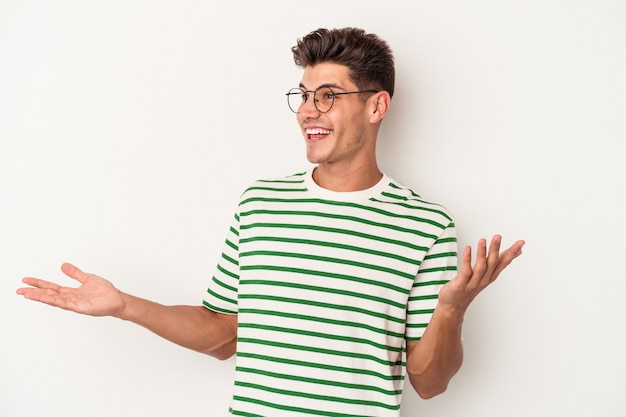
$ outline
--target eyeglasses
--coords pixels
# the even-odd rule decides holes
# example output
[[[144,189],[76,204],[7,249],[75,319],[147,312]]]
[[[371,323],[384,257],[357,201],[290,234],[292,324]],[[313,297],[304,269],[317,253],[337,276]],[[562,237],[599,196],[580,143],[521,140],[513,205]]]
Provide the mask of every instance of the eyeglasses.
[[[368,90],[348,92],[334,92],[329,86],[322,86],[313,91],[300,88],[291,88],[286,94],[289,107],[294,113],[299,113],[300,109],[308,100],[310,96],[310,93],[313,93],[313,103],[316,109],[321,113],[326,113],[330,111],[334,103],[336,97],[342,95],[366,93],[376,93],[381,90]]]

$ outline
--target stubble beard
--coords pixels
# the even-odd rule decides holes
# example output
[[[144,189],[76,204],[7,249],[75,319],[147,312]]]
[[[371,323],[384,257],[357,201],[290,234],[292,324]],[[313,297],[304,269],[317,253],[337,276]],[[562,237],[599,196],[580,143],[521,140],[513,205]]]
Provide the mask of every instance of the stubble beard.
[[[341,160],[350,160],[355,159],[356,152],[362,148],[363,142],[362,136],[358,136],[351,138],[349,143],[340,147],[342,148],[333,147],[327,150],[316,151],[312,150],[307,147],[307,158],[310,163],[315,164],[320,164],[338,162]]]

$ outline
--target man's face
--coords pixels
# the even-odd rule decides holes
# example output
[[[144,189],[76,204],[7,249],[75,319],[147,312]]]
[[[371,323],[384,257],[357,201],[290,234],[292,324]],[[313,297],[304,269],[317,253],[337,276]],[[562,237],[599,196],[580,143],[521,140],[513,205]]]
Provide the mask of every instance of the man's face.
[[[322,164],[331,164],[342,163],[357,164],[364,163],[374,157],[375,142],[375,132],[372,131],[367,110],[367,102],[361,94],[339,95],[335,96],[334,103],[330,111],[322,113],[317,110],[314,104],[313,93],[310,93],[309,98],[301,107],[297,117],[306,145],[307,158],[311,163]],[[330,86],[335,93],[358,91],[356,86],[350,79],[347,66],[333,63],[321,63],[314,66],[309,66],[305,68],[300,87],[305,90],[313,91],[322,86]]]

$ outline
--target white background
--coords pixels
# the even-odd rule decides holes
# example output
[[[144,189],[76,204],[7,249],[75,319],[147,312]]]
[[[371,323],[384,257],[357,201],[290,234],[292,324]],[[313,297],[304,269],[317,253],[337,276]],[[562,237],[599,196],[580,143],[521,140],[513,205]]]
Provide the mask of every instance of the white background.
[[[294,115],[287,108],[284,93],[299,82],[301,71],[294,66],[289,48],[302,36],[319,27],[359,26],[388,40],[397,58],[397,92],[379,138],[381,168],[429,199],[443,203],[455,214],[461,246],[501,232],[507,245],[520,238],[527,241],[525,252],[472,306],[465,320],[466,363],[445,394],[426,402],[406,388],[402,417],[624,416],[626,364],[624,246],[626,201],[626,3],[620,0],[430,1],[173,1],[0,1],[0,416],[222,416],[227,408],[233,374],[233,361],[220,362],[164,342],[144,329],[113,319],[84,317],[24,300],[14,294],[23,276],[38,276],[74,286],[58,269],[65,260],[110,279],[123,290],[167,304],[199,304],[212,273],[240,192],[252,180],[308,169]]]

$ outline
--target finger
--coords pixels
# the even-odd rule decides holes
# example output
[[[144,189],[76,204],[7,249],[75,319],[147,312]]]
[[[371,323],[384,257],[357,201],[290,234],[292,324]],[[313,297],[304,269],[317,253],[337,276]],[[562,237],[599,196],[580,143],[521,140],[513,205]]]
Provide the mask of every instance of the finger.
[[[23,296],[28,299],[40,301],[44,298],[53,297],[57,297],[61,288],[59,285],[43,280],[35,278],[24,278],[22,282],[31,286],[17,289],[16,293]]]
[[[472,279],[477,283],[481,282],[485,274],[487,267],[486,252],[487,254],[486,245],[486,239],[480,239],[477,246],[477,250],[475,263],[473,269]]]
[[[43,289],[48,289],[52,290],[57,291],[61,288],[58,284],[40,279],[36,278],[26,277],[22,279],[22,282],[33,287]]]
[[[516,258],[522,254],[522,249],[526,242],[522,240],[518,240],[508,249],[501,254],[498,264],[494,272],[496,276],[503,270]]]
[[[82,284],[85,282],[89,274],[85,273],[77,267],[72,264],[66,262],[62,264],[61,269],[63,273],[69,277],[74,279],[78,281]]]
[[[463,279],[467,281],[472,275],[471,258],[472,260],[471,247],[470,245],[464,247],[461,264],[461,269],[457,277]]]
[[[47,304],[56,307],[67,309],[67,302],[57,291],[49,289],[29,288],[24,288],[19,290],[18,289],[18,294],[22,295],[25,299],[39,302]]]
[[[499,263],[501,240],[502,239],[501,235],[494,235],[492,239],[490,244],[489,249],[487,260],[487,268],[485,276],[488,282],[492,282],[495,278],[494,273]]]

